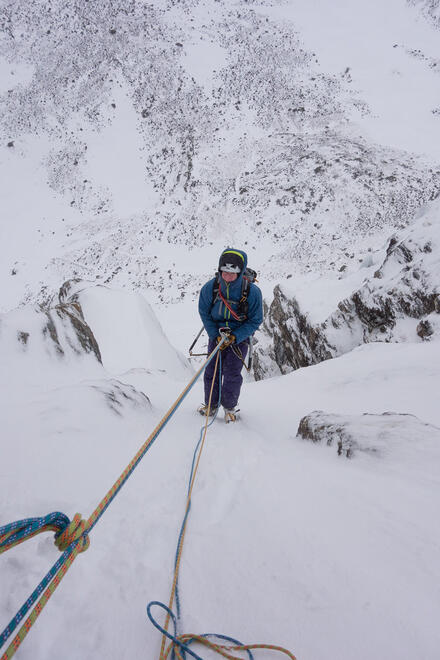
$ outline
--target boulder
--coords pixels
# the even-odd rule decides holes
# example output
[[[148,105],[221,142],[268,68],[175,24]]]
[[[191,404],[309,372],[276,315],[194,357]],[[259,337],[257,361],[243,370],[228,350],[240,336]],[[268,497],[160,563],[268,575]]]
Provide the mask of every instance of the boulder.
[[[379,457],[384,457],[391,454],[408,456],[408,448],[420,451],[419,446],[421,442],[428,442],[437,447],[438,454],[440,454],[440,429],[430,424],[425,423],[413,415],[390,412],[385,412],[381,414],[371,414],[367,413],[355,415],[334,414],[318,410],[314,411],[303,417],[300,421],[296,437],[305,440],[330,446],[335,447],[338,455],[350,458],[359,452]]]

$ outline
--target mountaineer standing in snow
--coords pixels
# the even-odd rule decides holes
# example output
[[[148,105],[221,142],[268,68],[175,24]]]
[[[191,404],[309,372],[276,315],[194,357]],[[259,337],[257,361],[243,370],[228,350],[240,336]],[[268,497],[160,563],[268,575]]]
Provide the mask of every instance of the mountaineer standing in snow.
[[[237,421],[237,405],[243,380],[241,372],[248,349],[250,338],[263,322],[263,308],[261,291],[252,281],[255,275],[252,271],[248,271],[253,274],[246,278],[247,254],[240,250],[228,248],[220,255],[218,273],[201,288],[199,299],[199,313],[209,338],[208,353],[213,351],[217,343],[221,340],[220,329],[229,333],[222,347],[221,371],[222,375],[221,400],[225,413],[225,422]],[[204,380],[205,404],[198,409],[202,415],[208,414],[208,402],[215,366],[215,360],[211,360],[205,371]],[[217,374],[213,389],[211,415],[216,413],[219,396],[219,379]]]

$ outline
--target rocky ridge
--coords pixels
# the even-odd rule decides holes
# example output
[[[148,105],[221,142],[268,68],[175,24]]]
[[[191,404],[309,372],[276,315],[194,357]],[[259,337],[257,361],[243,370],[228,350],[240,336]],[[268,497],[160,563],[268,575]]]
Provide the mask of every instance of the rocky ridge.
[[[388,241],[384,256],[379,265],[350,296],[340,301],[334,312],[321,323],[311,323],[306,309],[301,309],[297,300],[280,286],[275,287],[274,297],[264,321],[262,341],[256,346],[255,365],[255,377],[259,379],[269,375],[284,374],[300,367],[311,365],[342,354],[361,344],[376,341],[427,341],[440,338],[440,246],[438,242],[438,227],[440,208],[438,202],[408,230],[393,235]]]
[[[70,292],[75,282],[66,282],[60,289],[58,301],[51,304],[29,308],[24,307],[14,312],[0,315],[0,326],[2,342],[16,340],[21,346],[24,353],[39,350],[43,348],[46,354],[62,358],[69,356],[91,355],[97,362],[102,363],[100,350],[92,330],[86,321],[79,301],[75,292]]]

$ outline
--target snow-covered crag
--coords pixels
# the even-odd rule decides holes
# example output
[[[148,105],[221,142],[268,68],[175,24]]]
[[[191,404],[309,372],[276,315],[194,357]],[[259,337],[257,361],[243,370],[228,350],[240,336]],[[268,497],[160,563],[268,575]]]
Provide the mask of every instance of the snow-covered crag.
[[[322,322],[317,324],[310,321],[306,309],[302,309],[297,300],[280,286],[275,287],[274,297],[265,319],[262,339],[256,349],[255,372],[257,379],[275,373],[284,373],[340,355],[363,343],[375,341],[410,341],[440,339],[440,249],[439,238],[440,206],[437,202],[408,230],[396,233],[388,240],[384,255],[376,269],[374,265],[375,253],[370,255],[372,267],[361,286],[348,297],[340,301],[335,311]]]
[[[78,297],[75,293],[69,294],[72,288],[73,282],[66,282],[60,290],[58,298],[51,306],[30,308],[23,307],[13,312],[0,315],[0,342],[3,349],[11,348],[15,341],[20,345],[23,354],[32,353],[41,350],[49,356],[69,357],[90,355],[102,364],[100,349],[92,330],[85,320],[82,308]]]
[[[23,386],[46,390],[48,386],[53,388],[52,396],[58,398],[60,386],[73,407],[78,397],[96,399],[118,415],[132,414],[134,410],[151,410],[148,387],[152,387],[149,376],[171,376],[178,379],[187,379],[191,370],[182,355],[171,346],[149,305],[139,294],[125,291],[115,291],[101,285],[95,286],[80,280],[71,280],[64,283],[56,297],[46,307],[26,305],[16,310],[0,315],[0,355],[2,366],[1,388],[16,388],[18,393]]]

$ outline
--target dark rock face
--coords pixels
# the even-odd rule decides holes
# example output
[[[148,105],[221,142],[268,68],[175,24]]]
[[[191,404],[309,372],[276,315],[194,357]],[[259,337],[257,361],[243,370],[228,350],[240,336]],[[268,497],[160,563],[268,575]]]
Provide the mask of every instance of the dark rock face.
[[[102,362],[99,346],[90,327],[85,320],[80,304],[78,295],[81,284],[80,280],[72,280],[64,283],[60,290],[58,297],[59,303],[53,306],[40,307],[39,312],[42,316],[41,335],[50,348],[55,350],[56,355],[63,357],[69,350],[78,355],[91,352],[101,364]],[[17,333],[17,340],[26,348],[36,339],[34,331],[19,329]]]
[[[437,336],[440,322],[437,316],[440,310],[440,277],[438,256],[440,249],[434,240],[426,240],[426,234],[434,233],[425,225],[416,227],[403,239],[395,235],[390,238],[382,263],[373,276],[366,279],[361,287],[339,303],[336,310],[323,322],[316,324],[311,323],[306,312],[300,309],[298,301],[279,286],[275,287],[273,300],[267,312],[262,330],[263,338],[255,350],[254,372],[257,380],[268,376],[287,373],[300,367],[312,365],[347,352],[361,344],[376,341],[404,341],[399,330],[399,323],[406,318],[421,321],[410,325],[408,340],[416,341],[417,337],[428,341]]]
[[[29,338],[29,333],[27,332],[19,331],[17,334],[17,338],[25,347]]]
[[[296,300],[285,295],[280,286],[276,286],[274,290],[274,299],[270,307],[266,312],[263,330],[273,341],[272,345],[263,347],[256,345],[254,364],[254,375],[258,381],[269,374],[267,365],[269,360],[277,365],[281,374],[331,358],[335,355],[335,348],[329,344],[321,328],[310,324],[306,315],[302,313]]]
[[[301,419],[296,437],[313,442],[335,447],[339,456],[352,457],[359,451],[379,458],[388,456],[391,452],[397,455],[402,450],[408,455],[408,446],[420,455],[420,442],[426,440],[432,442],[433,437],[440,442],[440,429],[432,425],[423,422],[413,415],[388,412],[381,414],[373,414],[345,415],[328,413],[321,411],[314,411]]]
[[[433,335],[434,334],[434,330],[431,324],[428,320],[423,320],[418,324],[417,329],[417,333],[420,338],[425,339]]]
[[[297,437],[317,443],[323,443],[329,446],[336,445],[338,455],[345,455],[348,459],[352,456],[355,443],[353,436],[348,432],[346,419],[342,416],[325,414],[323,411],[315,411],[301,419],[299,425],[297,433]]]
[[[81,306],[79,301],[77,288],[81,280],[75,279],[64,283],[60,289],[59,294],[59,305],[55,306],[56,313],[61,320],[70,322],[73,329],[83,351],[87,353],[94,353],[98,361],[102,363],[100,351],[98,344],[90,327],[85,321]],[[78,352],[78,350],[72,344],[72,348]]]

